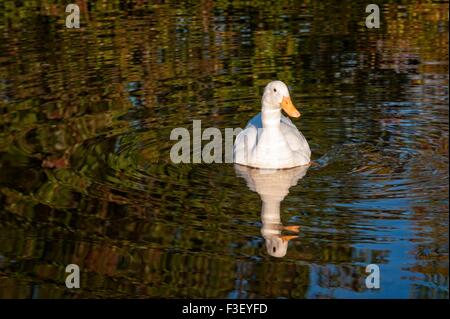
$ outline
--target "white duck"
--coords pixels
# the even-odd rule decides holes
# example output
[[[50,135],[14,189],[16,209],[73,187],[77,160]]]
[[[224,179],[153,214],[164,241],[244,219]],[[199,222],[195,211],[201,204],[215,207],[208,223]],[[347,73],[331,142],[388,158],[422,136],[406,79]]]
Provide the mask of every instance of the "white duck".
[[[296,233],[299,233],[299,226],[283,226],[281,222],[280,209],[280,204],[289,192],[289,188],[297,184],[299,179],[303,178],[308,170],[309,166],[302,166],[283,170],[261,169],[248,167],[239,165],[235,165],[235,170],[238,176],[243,177],[246,181],[249,188],[253,191],[259,194],[262,202],[261,215],[262,226],[261,233],[265,240],[267,252],[270,255],[276,257],[283,257],[287,254],[288,241],[299,236],[293,235],[283,235],[281,231],[285,230]]]
[[[244,130],[237,135],[234,147],[234,159],[235,163],[252,167],[261,168],[277,169],[288,168],[309,164],[311,152],[308,143],[303,135],[289,119],[281,114],[281,108],[290,116],[297,118],[300,117],[300,112],[296,109],[291,100],[287,86],[282,81],[272,81],[265,87],[262,99],[262,112],[257,115],[250,120]]]

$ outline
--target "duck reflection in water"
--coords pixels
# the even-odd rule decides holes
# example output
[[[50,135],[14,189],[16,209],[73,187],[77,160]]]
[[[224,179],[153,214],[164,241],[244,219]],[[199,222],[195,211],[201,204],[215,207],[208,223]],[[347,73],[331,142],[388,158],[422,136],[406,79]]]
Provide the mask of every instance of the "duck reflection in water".
[[[261,217],[262,223],[261,233],[265,240],[267,251],[269,255],[276,257],[283,257],[286,255],[289,241],[298,236],[290,235],[282,235],[282,230],[298,233],[300,226],[284,226],[281,224],[280,211],[280,204],[289,192],[289,188],[296,185],[299,179],[304,177],[309,167],[309,165],[295,167],[295,168],[277,170],[271,169],[262,169],[249,167],[235,164],[235,170],[237,175],[245,179],[250,190],[258,193],[262,201]]]

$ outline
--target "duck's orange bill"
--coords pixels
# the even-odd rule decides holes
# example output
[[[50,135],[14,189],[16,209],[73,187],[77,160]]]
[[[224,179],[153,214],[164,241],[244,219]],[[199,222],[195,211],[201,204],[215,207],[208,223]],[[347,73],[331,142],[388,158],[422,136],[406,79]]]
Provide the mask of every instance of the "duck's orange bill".
[[[286,236],[281,236],[282,241],[287,242],[289,242],[289,240],[299,237],[297,236],[291,236],[293,235],[289,236],[285,235]]]
[[[300,113],[293,104],[290,98],[291,97],[283,97],[281,104],[282,109],[290,116],[296,118],[300,117],[301,114]]]
[[[300,226],[296,225],[291,225],[289,226],[284,226],[283,229],[293,232],[298,232],[296,233],[300,232]]]

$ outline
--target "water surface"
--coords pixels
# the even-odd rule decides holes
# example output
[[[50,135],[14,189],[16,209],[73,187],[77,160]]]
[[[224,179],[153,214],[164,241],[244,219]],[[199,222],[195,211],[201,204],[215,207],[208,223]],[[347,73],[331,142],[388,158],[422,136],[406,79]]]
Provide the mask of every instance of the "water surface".
[[[147,298],[448,298],[448,157],[448,2],[421,1],[414,4],[381,2],[381,29],[366,29],[364,1],[324,2],[205,1],[190,4],[101,1],[81,1],[81,29],[65,29],[65,8],[57,1],[5,1],[0,6],[0,121],[0,298],[93,298],[116,297]],[[232,164],[170,164],[171,130],[179,126],[192,130],[192,120],[202,120],[202,127],[240,128],[259,111],[262,88],[274,78],[286,82],[303,117],[294,122],[310,143],[314,164],[299,176],[280,175],[270,191],[286,195],[279,202],[280,232],[267,239],[267,223],[263,223],[261,190],[251,186],[261,181],[260,175],[241,175]],[[81,267],[81,289],[72,290],[65,288],[65,266],[74,263]],[[364,283],[366,264],[379,264],[381,272],[381,289],[367,289]],[[282,236],[291,236],[281,257],[272,255],[266,242]]]

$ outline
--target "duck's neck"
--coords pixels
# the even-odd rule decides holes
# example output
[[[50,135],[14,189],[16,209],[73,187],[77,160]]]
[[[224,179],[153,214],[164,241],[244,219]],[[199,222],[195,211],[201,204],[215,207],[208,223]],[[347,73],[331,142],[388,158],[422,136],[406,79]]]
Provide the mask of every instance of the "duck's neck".
[[[281,112],[281,108],[273,109],[275,108],[270,107],[263,102],[262,105],[262,123],[264,128],[279,128],[280,126]]]
[[[280,234],[280,227],[281,223],[280,212],[280,205],[281,199],[273,196],[262,196],[262,206],[261,215],[262,227],[261,231],[264,236],[271,236]]]
[[[264,224],[277,224],[281,222],[280,215],[280,201],[276,200],[266,200],[262,202],[261,218],[263,223]]]

